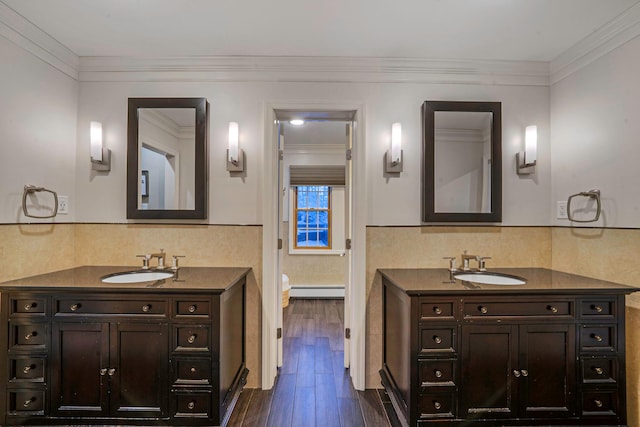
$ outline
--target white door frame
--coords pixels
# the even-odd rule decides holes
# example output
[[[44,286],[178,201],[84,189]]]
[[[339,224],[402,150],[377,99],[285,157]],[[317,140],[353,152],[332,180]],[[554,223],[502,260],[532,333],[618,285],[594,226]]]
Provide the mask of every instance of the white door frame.
[[[278,341],[277,337],[278,311],[282,309],[281,304],[282,299],[277,267],[278,211],[278,149],[277,132],[273,132],[276,119],[275,110],[332,111],[356,111],[355,117],[354,144],[352,151],[353,179],[352,270],[349,319],[345,319],[345,327],[350,327],[350,373],[354,387],[358,390],[364,390],[365,386],[366,280],[366,192],[365,109],[364,104],[355,104],[298,102],[266,103],[264,110],[263,182],[262,202],[263,214],[262,335],[262,389],[272,389],[277,374],[278,356]]]

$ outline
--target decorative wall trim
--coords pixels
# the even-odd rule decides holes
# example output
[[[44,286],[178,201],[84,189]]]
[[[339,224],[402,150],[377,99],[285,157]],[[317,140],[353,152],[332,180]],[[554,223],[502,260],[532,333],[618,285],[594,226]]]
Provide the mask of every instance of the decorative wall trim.
[[[626,11],[595,32],[586,37],[551,61],[550,66],[550,84],[554,84],[622,45],[640,35],[640,3],[637,3]]]
[[[79,57],[66,47],[53,38],[2,2],[0,0],[0,35],[44,61],[75,80],[79,80]]]
[[[344,285],[296,285],[291,287],[289,297],[296,298],[344,298],[345,294],[345,289]]]
[[[284,146],[284,150],[285,154],[322,154],[333,155],[335,154],[340,155],[340,154],[344,155],[346,148],[345,144],[288,144],[285,142]]]
[[[453,60],[396,58],[315,57],[221,56],[222,57],[169,58],[80,57],[80,81],[92,82],[111,81],[216,81],[341,82],[376,83],[385,82],[408,83],[443,83],[511,85],[548,86],[549,67],[547,62],[523,61]]]

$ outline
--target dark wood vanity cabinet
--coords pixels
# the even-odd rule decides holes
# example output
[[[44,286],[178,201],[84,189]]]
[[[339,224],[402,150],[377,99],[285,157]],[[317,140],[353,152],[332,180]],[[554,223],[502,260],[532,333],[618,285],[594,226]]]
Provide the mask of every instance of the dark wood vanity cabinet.
[[[0,335],[3,345],[0,362],[6,368],[1,378],[5,399],[0,404],[4,425],[103,424],[172,425],[225,425],[247,376],[244,348],[245,278],[241,277],[237,283],[220,292],[201,290],[186,293],[173,290],[154,289],[150,292],[94,290],[77,291],[58,287],[50,290],[3,289],[0,294],[2,330]]]
[[[434,292],[427,282],[422,290],[398,284],[403,275],[394,270],[383,270],[383,366],[380,372],[383,383],[403,424],[411,426],[428,425],[443,426],[482,425],[622,425],[626,423],[624,370],[625,362],[624,321],[625,295],[632,289],[595,289],[548,291],[526,289],[502,292],[493,287],[466,288],[448,280],[451,294],[444,293],[447,281],[440,281]]]

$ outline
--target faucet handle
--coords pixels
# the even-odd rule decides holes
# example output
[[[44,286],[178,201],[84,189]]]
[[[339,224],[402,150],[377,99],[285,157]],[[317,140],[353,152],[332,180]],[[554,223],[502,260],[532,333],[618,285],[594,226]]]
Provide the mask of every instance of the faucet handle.
[[[181,255],[173,255],[172,258],[172,264],[171,269],[174,270],[178,270],[179,266],[179,262],[178,259],[181,258],[185,258],[185,256]]]
[[[453,257],[443,257],[443,259],[445,259],[449,260],[449,271],[457,271],[457,267],[456,262],[457,260],[455,256]]]
[[[136,255],[136,257],[140,257],[143,258],[143,269],[148,269],[149,267],[149,263],[151,256],[150,254],[144,254],[142,255]]]
[[[476,258],[478,262],[478,267],[479,271],[486,271],[486,267],[485,262],[486,259],[490,259],[493,258],[488,256],[484,257],[477,256]]]

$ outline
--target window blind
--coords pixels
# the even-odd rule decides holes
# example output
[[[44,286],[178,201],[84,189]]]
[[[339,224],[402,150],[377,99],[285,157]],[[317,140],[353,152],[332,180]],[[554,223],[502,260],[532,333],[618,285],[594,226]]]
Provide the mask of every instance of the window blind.
[[[291,186],[315,185],[338,186],[345,186],[345,165],[291,165],[289,168],[290,175],[289,184]]]

